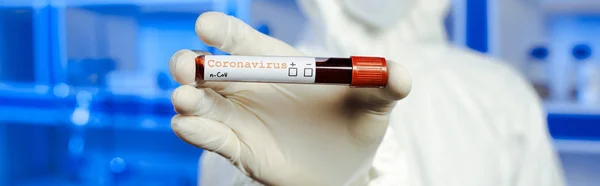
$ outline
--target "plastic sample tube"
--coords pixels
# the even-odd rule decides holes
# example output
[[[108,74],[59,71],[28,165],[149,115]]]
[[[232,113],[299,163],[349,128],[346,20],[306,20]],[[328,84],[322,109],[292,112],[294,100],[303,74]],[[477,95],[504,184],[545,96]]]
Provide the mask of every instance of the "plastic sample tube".
[[[579,44],[573,47],[572,52],[573,57],[577,60],[576,63],[576,68],[575,75],[576,79],[575,83],[576,91],[576,98],[580,105],[585,106],[600,106],[600,64],[593,60],[592,55],[592,50],[590,46],[586,44]]]
[[[203,81],[246,82],[279,83],[312,84],[328,84],[347,85],[353,87],[361,87],[382,88],[386,86],[388,77],[386,59],[379,57],[363,57],[355,56],[347,58],[326,58],[304,57],[264,56],[245,56],[223,55],[200,55],[195,58],[196,68],[196,80]]]
[[[544,46],[539,46],[532,49],[529,54],[529,60],[527,64],[528,68],[526,72],[530,81],[533,84],[534,88],[540,97],[544,99],[548,99],[549,95],[550,88],[549,81],[549,66],[547,60],[549,53],[548,49]]]

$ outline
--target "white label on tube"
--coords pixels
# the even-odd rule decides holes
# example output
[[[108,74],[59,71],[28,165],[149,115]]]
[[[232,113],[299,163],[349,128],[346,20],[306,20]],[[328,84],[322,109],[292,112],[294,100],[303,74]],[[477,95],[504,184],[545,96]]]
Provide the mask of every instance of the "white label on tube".
[[[296,57],[254,56],[238,56],[216,55],[206,55],[204,67],[204,80],[211,81],[229,81],[252,82],[294,83],[315,83],[316,63],[315,58],[309,57]]]

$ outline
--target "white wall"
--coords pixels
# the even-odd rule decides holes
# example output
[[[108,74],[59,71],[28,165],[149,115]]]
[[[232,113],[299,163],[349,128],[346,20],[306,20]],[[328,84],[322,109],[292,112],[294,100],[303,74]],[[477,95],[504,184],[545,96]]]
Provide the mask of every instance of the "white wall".
[[[544,43],[546,35],[545,34],[543,12],[536,3],[528,0],[489,0],[488,4],[489,28],[489,51],[492,56],[502,59],[518,68],[522,67],[531,47],[539,43]]]

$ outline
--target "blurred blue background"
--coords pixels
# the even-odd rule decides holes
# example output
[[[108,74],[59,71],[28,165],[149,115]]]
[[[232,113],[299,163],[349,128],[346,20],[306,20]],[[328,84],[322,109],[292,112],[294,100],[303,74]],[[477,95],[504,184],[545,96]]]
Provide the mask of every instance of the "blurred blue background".
[[[202,150],[188,145],[178,139],[170,129],[170,119],[174,112],[169,99],[170,93],[177,85],[169,75],[167,62],[177,49],[189,48],[221,53],[199,41],[194,32],[194,20],[204,11],[219,11],[238,17],[263,32],[291,44],[295,43],[305,20],[293,0],[4,0],[0,5],[0,185],[196,185],[198,172],[197,166]],[[545,101],[550,129],[564,166],[570,185],[593,185],[600,182],[600,115],[600,36],[600,0],[453,0],[452,10],[446,21],[448,33],[454,44],[465,46],[509,62],[523,72],[536,88]]]

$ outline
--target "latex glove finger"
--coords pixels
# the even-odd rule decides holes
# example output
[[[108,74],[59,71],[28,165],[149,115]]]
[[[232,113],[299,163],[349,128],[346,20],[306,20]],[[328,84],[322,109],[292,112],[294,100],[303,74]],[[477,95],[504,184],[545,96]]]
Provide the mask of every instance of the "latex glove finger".
[[[195,58],[200,55],[207,54],[209,53],[200,53],[199,51],[195,51],[184,49],[176,52],[171,58],[169,62],[170,73],[173,78],[179,83],[183,85],[190,85],[202,88],[210,88],[222,94],[228,93],[223,91],[230,86],[233,86],[233,83],[217,82],[206,82],[202,81],[198,83],[195,78],[196,77],[195,72],[196,74]]]
[[[186,142],[193,145],[218,154],[229,159],[233,162],[240,162],[241,153],[248,148],[242,144],[239,139],[233,131],[225,125],[219,122],[201,117],[176,115],[171,122],[171,127],[177,136]]]
[[[234,17],[218,12],[206,12],[199,16],[196,22],[196,32],[200,39],[206,44],[217,48],[225,52],[235,55],[277,55],[300,56],[304,56],[304,55],[291,46],[281,41],[263,34],[254,29],[242,21]]]
[[[390,111],[393,107],[395,102],[404,98],[409,94],[412,87],[412,80],[410,75],[408,71],[403,67],[397,63],[390,60],[387,61],[388,75],[388,83],[386,87],[381,89],[365,89],[359,88],[353,89],[361,103],[358,104],[364,104],[368,109],[379,112],[386,112]]]
[[[174,90],[171,97],[172,102],[177,113],[181,115],[188,116],[197,116],[213,120],[220,122],[226,122],[226,121],[232,113],[233,109],[233,104],[228,100],[210,89],[198,89],[192,86],[187,85],[183,85]]]

